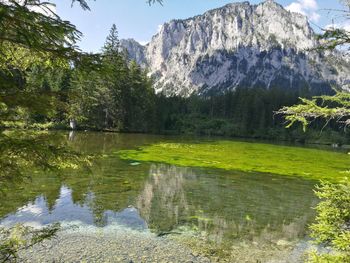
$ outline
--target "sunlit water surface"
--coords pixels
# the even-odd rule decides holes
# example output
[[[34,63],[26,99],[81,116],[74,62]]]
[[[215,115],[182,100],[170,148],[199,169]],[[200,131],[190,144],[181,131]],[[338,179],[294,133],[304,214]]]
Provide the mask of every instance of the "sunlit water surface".
[[[38,227],[57,222],[62,223],[62,232],[66,239],[73,233],[75,237],[81,235],[81,240],[70,243],[69,247],[56,248],[52,244],[46,249],[53,253],[71,256],[67,261],[75,259],[98,261],[104,261],[109,258],[88,258],[102,251],[93,251],[101,241],[97,238],[108,238],[117,242],[123,238],[121,231],[130,237],[144,239],[149,237],[154,242],[173,243],[182,247],[191,252],[194,259],[205,260],[197,255],[211,259],[241,262],[296,262],[301,261],[303,252],[307,246],[308,235],[307,228],[314,218],[313,207],[318,203],[313,193],[315,181],[265,174],[259,174],[196,168],[179,167],[156,163],[139,163],[118,159],[117,150],[130,149],[147,144],[180,139],[155,136],[88,133],[67,134],[67,139],[75,149],[88,154],[96,154],[96,159],[90,171],[66,171],[59,173],[32,173],[32,178],[5,193],[5,198],[0,199],[0,225],[5,227],[20,223]],[[123,249],[123,257],[112,257],[117,261],[147,261],[147,251],[138,255],[137,241]],[[73,249],[75,244],[83,243],[87,233],[91,236],[96,236],[95,241],[88,240],[90,245],[96,242],[85,258]],[[40,260],[49,262],[50,258],[46,258],[45,249],[40,248],[36,254],[43,254]],[[175,253],[171,261],[178,261]],[[109,253],[105,246],[104,256]],[[162,255],[163,260],[167,261],[166,255]],[[127,250],[133,249],[132,255]]]

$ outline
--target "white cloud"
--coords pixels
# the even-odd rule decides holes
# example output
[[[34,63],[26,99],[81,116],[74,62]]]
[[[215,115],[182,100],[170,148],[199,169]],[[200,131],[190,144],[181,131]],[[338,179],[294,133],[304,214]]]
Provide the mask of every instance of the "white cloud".
[[[306,14],[303,9],[301,4],[296,2],[294,2],[292,3],[286,7],[287,10],[291,12],[299,13],[305,15],[306,15]]]
[[[286,9],[292,12],[294,12],[302,14],[306,16],[313,22],[318,22],[320,19],[320,15],[317,13],[318,9],[318,5],[316,1],[317,0],[298,0],[285,7],[287,8]]]
[[[350,32],[350,22],[348,21],[341,23],[330,24],[325,27],[327,29],[343,29],[349,32]]]
[[[157,33],[159,33],[162,29],[163,25],[158,25],[157,29]]]
[[[316,12],[312,12],[312,13],[308,15],[309,19],[314,22],[318,22],[319,21],[321,17],[320,14],[319,14]]]
[[[148,44],[150,42],[148,41],[138,41],[140,44],[144,46]]]
[[[302,5],[306,8],[314,10],[318,8],[318,5],[316,1],[314,0],[301,0],[298,2],[302,3]]]

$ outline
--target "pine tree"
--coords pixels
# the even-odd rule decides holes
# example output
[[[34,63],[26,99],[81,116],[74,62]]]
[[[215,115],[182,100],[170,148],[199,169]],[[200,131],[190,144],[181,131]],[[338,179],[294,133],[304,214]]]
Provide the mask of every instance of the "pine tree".
[[[106,39],[105,43],[102,49],[103,54],[106,56],[114,56],[119,55],[120,51],[120,43],[119,39],[118,32],[117,28],[115,24],[113,24],[110,30],[110,32]]]
[[[102,72],[100,82],[100,91],[106,91],[100,95],[105,99],[105,103],[103,106],[105,114],[105,128],[114,128],[120,130],[124,129],[123,124],[125,117],[125,107],[123,101],[128,94],[127,90],[128,88],[128,68],[127,63],[120,51],[120,42],[118,36],[118,31],[116,25],[113,24],[102,49]]]

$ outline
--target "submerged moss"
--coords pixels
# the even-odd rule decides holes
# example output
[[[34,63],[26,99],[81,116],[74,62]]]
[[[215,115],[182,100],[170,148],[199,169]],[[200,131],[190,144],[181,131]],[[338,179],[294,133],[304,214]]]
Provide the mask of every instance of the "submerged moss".
[[[252,143],[232,141],[214,141],[216,142],[194,143],[160,143],[147,146],[134,150],[124,150],[118,152],[122,159],[138,161],[167,163],[180,166],[216,168],[249,172],[255,172],[270,173],[280,175],[297,176],[309,179],[325,179],[333,181],[337,181],[345,176],[349,167],[350,156],[344,153],[313,149],[257,143]]]

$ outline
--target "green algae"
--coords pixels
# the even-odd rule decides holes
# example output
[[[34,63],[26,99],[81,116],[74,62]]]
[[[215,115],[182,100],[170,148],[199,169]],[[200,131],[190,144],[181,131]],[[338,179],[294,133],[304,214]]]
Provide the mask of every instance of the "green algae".
[[[218,169],[188,167],[132,160],[122,160],[114,153],[120,149],[133,149],[146,145],[157,145],[164,141],[181,142],[181,146],[192,144],[196,147],[201,145],[180,137],[151,137],[144,135],[89,133],[76,133],[71,144],[76,150],[102,157],[94,159],[90,171],[80,170],[67,170],[35,173],[31,180],[22,182],[6,194],[0,201],[0,216],[4,222],[11,220],[25,222],[53,220],[73,224],[78,224],[82,231],[76,238],[82,242],[72,242],[62,239],[66,254],[77,258],[81,257],[80,246],[85,239],[84,233],[91,233],[91,238],[86,241],[94,247],[84,259],[92,260],[99,256],[100,238],[105,231],[112,235],[106,242],[118,242],[121,238],[117,229],[141,231],[146,227],[154,236],[163,236],[159,241],[174,240],[184,248],[189,248],[197,255],[206,255],[214,261],[240,262],[277,261],[287,258],[291,249],[298,247],[299,242],[303,242],[308,227],[314,220],[314,211],[309,207],[314,207],[318,201],[313,192],[315,181],[294,177],[255,173]],[[55,253],[57,246],[34,250],[36,255]],[[105,258],[112,257],[116,250],[102,251]],[[138,244],[136,240],[127,246],[132,250]],[[218,142],[204,142],[200,144],[213,144],[217,147]],[[221,160],[211,160],[211,163],[218,164]],[[35,208],[32,213],[23,208]],[[174,151],[179,147],[170,144]],[[184,156],[179,155],[176,159],[181,160]],[[135,253],[125,249],[125,253]],[[142,236],[138,242],[143,242]],[[134,166],[134,162],[140,163]]]
[[[117,152],[122,159],[136,161],[165,163],[179,166],[194,167],[215,168],[248,172],[268,173],[280,175],[292,176],[296,176],[314,180],[323,179],[333,181],[338,181],[348,175],[348,171],[350,164],[350,156],[345,153],[307,148],[285,146],[259,143],[254,143],[231,141],[217,141],[213,142],[193,143],[159,143],[145,146],[135,150],[124,150]]]

